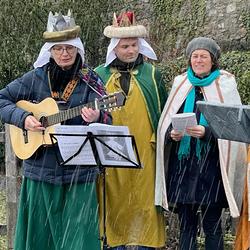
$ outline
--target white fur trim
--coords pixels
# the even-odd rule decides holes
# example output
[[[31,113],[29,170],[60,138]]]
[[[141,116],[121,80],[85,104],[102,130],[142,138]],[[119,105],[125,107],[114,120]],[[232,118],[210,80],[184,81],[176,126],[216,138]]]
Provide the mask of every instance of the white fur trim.
[[[142,25],[138,25],[125,27],[115,27],[110,25],[105,28],[103,33],[104,33],[105,36],[109,38],[120,38],[139,37],[145,37],[147,36],[147,32],[146,28]]]

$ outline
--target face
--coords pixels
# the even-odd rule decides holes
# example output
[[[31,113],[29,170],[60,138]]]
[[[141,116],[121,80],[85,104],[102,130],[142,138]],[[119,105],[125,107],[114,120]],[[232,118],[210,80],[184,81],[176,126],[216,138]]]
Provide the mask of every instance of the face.
[[[138,40],[137,38],[121,38],[117,46],[115,47],[114,52],[115,52],[117,57],[123,62],[128,63],[134,62],[137,58],[139,53],[139,49]]]
[[[54,45],[51,49],[51,54],[53,58],[59,67],[60,66],[63,70],[67,70],[71,68],[75,61],[77,53],[77,48],[71,45],[63,44],[59,44],[61,45]]]
[[[202,77],[207,75],[211,72],[212,64],[212,59],[210,53],[206,50],[200,49],[194,51],[191,56],[191,66],[194,72],[197,76]]]

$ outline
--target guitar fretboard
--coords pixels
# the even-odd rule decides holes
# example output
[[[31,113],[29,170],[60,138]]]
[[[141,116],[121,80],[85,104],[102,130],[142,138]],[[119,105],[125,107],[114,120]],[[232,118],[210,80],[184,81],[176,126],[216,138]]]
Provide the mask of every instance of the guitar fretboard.
[[[47,126],[55,125],[56,124],[60,123],[69,119],[71,119],[80,115],[81,113],[81,109],[84,107],[86,107],[94,109],[98,109],[97,101],[96,101],[89,103],[78,106],[67,110],[61,111],[58,113],[51,115],[47,117]]]

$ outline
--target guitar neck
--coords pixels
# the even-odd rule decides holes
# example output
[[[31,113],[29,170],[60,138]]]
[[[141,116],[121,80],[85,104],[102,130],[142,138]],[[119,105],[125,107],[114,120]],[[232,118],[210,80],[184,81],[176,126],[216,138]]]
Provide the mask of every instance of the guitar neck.
[[[84,107],[86,107],[94,109],[94,110],[99,108],[98,107],[97,101],[93,101],[95,102],[92,102],[75,107],[67,110],[61,111],[58,113],[48,116],[47,117],[47,126],[51,126],[73,118],[79,116],[81,113],[81,109]]]

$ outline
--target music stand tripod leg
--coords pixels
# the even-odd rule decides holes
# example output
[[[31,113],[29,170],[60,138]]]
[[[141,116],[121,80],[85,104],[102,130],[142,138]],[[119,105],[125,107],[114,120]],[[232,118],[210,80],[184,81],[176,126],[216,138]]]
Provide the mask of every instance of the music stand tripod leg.
[[[95,139],[95,135],[93,135],[90,131],[89,133],[88,131],[87,136],[90,142],[92,150],[94,154],[97,164],[98,168],[99,168],[103,183],[103,217],[103,234],[100,239],[103,243],[103,250],[109,249],[109,247],[107,243],[106,226],[106,178],[106,170],[105,166],[102,165],[100,159],[95,142],[94,137]]]
[[[102,182],[103,182],[102,185],[103,189],[102,187],[103,195],[103,212],[102,210],[103,216],[103,235],[101,239],[102,239],[103,243],[103,250],[105,250],[110,249],[110,248],[107,242],[106,227],[106,168],[102,166],[101,168]]]
[[[102,165],[97,149],[94,139],[95,138],[96,139],[108,148],[113,151],[118,155],[121,156],[128,161],[133,164],[133,168],[142,168],[139,156],[134,137],[125,135],[120,135],[120,137],[131,137],[132,139],[132,144],[135,150],[136,154],[139,164],[130,160],[130,159],[120,154],[119,152],[115,151],[102,141],[97,138],[99,135],[96,136],[89,132],[87,134],[89,140],[98,166],[100,170],[100,174],[102,175],[102,182],[103,188],[102,186],[103,196],[103,211],[102,209],[103,217],[103,234],[100,239],[103,243],[103,250],[107,250],[111,248],[108,244],[107,236],[106,231],[106,167],[111,167],[111,166],[106,165]],[[108,135],[111,136],[115,136],[113,135]],[[111,165],[114,167],[116,166]]]

